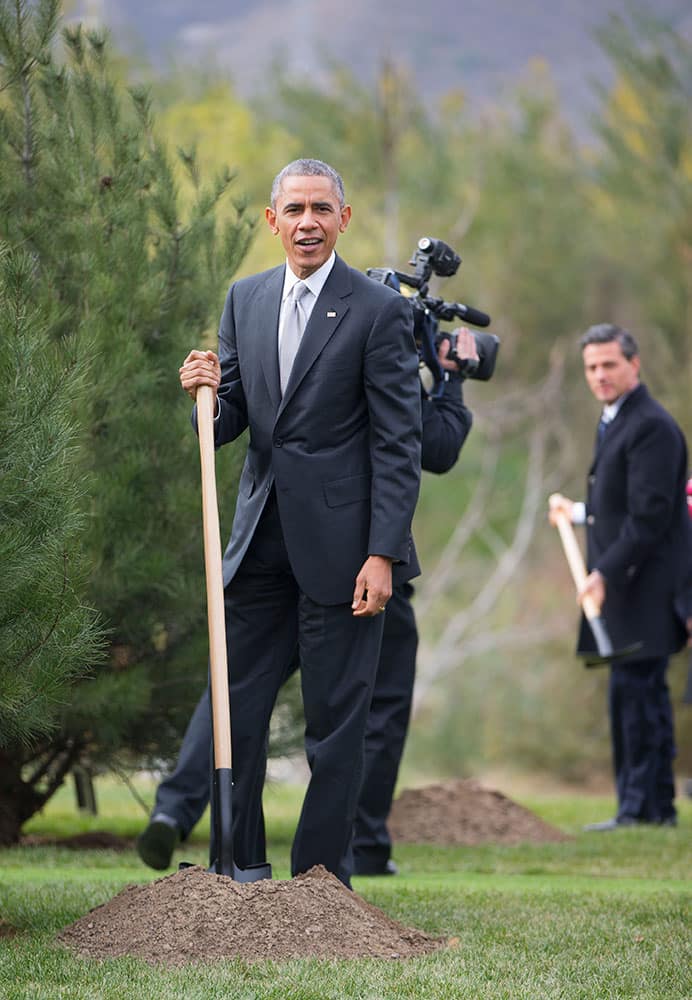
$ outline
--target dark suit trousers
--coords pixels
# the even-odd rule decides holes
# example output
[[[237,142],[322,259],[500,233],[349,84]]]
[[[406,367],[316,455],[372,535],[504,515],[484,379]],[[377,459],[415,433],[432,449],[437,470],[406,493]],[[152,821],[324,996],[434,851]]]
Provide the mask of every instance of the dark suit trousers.
[[[363,742],[379,654],[384,616],[362,619],[354,618],[349,605],[325,606],[317,604],[300,591],[290,567],[273,490],[242,563],[225,591],[232,727],[234,795],[234,847],[236,864],[241,868],[265,860],[256,856],[258,841],[256,797],[265,770],[267,730],[278,691],[286,676],[298,642],[305,721],[305,748],[311,775],[292,847],[291,868],[294,875],[321,863],[348,886],[350,873],[343,860],[348,857],[363,763]]]
[[[354,825],[353,855],[361,871],[369,866],[380,871],[391,856],[391,842],[386,823],[390,811],[406,738],[413,696],[418,638],[415,616],[411,603],[413,586],[405,582],[396,587],[387,606],[376,678],[365,734],[363,778]],[[201,817],[209,801],[209,782],[211,754],[211,723],[210,694],[208,686],[194,711],[184,736],[175,770],[159,784],[152,816],[162,812],[175,821],[184,840]],[[259,862],[265,859],[264,827],[261,818],[261,782],[256,804],[258,841],[253,855]],[[216,859],[213,819],[211,826],[210,863]],[[297,663],[290,663],[289,674],[297,667]]]
[[[650,823],[675,816],[674,797],[673,759],[675,755],[672,708],[666,677],[668,657],[611,665],[609,703],[614,770],[618,801],[618,815],[634,817]]]
[[[409,723],[414,683],[418,637],[414,612],[411,603],[413,587],[406,583],[395,588],[386,610],[382,644],[375,685],[366,731],[363,781],[360,793],[354,828],[353,853],[358,870],[364,873],[370,868],[381,871],[391,856],[391,842],[386,824],[391,806]]]

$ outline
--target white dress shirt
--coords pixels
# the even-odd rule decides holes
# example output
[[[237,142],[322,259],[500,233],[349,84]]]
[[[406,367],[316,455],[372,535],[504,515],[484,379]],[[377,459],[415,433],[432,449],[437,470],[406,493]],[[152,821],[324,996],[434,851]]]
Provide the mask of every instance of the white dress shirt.
[[[283,331],[287,300],[295,284],[302,280],[312,294],[305,295],[301,301],[301,308],[305,314],[306,320],[306,326],[309,320],[316,301],[330,273],[335,261],[335,253],[333,250],[326,262],[306,279],[301,279],[295,275],[287,260],[285,270],[285,274],[279,323],[277,347],[281,342]]]

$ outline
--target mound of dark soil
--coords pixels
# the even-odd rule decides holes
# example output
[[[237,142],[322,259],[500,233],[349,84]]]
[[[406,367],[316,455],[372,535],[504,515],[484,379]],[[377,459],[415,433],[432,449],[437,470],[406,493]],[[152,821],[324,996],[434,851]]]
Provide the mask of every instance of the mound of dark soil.
[[[387,825],[393,841],[424,844],[473,846],[485,843],[500,843],[514,845],[525,842],[539,843],[566,841],[572,838],[546,823],[528,810],[510,800],[498,791],[485,787],[474,779],[459,779],[410,790],[404,790],[393,803]]]
[[[241,958],[251,961],[270,958],[277,960],[299,957],[341,958],[408,958],[430,953],[445,944],[441,939],[398,923],[348,889],[321,865],[289,881],[269,880],[243,884],[194,866],[148,884],[128,886],[109,902],[94,909],[61,932],[58,939],[82,956],[101,959],[127,955],[173,966],[201,960]]]

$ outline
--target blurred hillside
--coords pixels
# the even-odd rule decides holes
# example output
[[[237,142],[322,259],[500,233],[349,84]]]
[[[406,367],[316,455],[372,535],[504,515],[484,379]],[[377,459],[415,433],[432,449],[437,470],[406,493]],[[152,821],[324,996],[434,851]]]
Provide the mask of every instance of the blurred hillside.
[[[408,70],[413,86],[424,100],[433,100],[454,90],[461,91],[476,114],[507,99],[530,63],[545,62],[567,119],[578,134],[587,134],[594,105],[593,82],[612,83],[611,71],[593,36],[594,29],[605,22],[611,13],[622,13],[632,6],[623,0],[556,0],[549,4],[528,0],[518,4],[510,0],[440,0],[429,9],[413,0],[401,0],[395,5],[374,5],[366,0],[352,0],[347,9],[335,0],[295,0],[289,6],[273,0],[236,0],[231,5],[220,0],[153,0],[145,5],[132,0],[79,0],[67,6],[72,16],[108,24],[120,48],[143,57],[160,67],[169,62],[222,70],[244,97],[260,92],[273,63],[315,85],[324,77],[329,59],[346,64],[364,85],[373,85],[381,61],[391,58]],[[664,21],[685,37],[692,38],[692,6],[688,0],[642,0],[636,7]]]

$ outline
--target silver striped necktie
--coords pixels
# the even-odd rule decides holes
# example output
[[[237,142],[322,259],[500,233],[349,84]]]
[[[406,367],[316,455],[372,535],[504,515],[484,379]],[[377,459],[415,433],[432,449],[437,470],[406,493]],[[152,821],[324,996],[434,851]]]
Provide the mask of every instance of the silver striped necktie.
[[[284,394],[295,358],[306,324],[306,315],[302,300],[311,291],[304,282],[299,281],[293,287],[286,303],[286,307],[279,351],[279,359],[280,381],[282,395]]]

